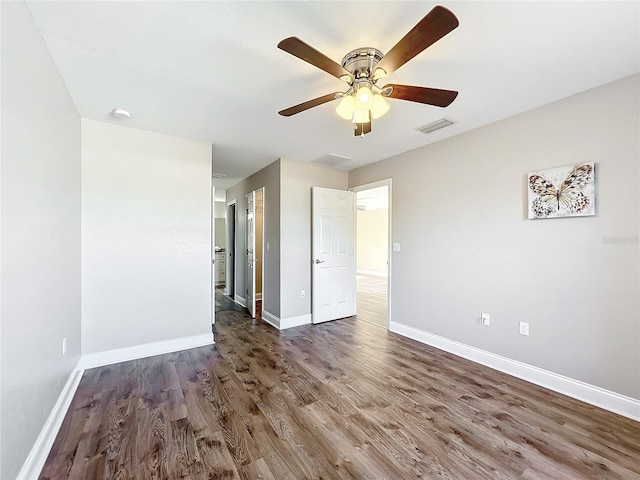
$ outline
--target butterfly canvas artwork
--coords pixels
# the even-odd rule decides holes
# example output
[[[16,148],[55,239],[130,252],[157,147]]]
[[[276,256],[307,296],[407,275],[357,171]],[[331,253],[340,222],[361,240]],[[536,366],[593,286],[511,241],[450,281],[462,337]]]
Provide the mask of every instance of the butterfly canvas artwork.
[[[528,174],[528,219],[552,218],[595,215],[595,162],[581,164],[544,170]]]

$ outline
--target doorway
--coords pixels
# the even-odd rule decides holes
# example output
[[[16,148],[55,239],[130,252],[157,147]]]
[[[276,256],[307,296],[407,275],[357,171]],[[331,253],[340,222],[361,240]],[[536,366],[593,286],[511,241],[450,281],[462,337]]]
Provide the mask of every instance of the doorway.
[[[356,272],[357,318],[387,329],[389,328],[390,307],[389,303],[390,281],[390,220],[391,216],[390,199],[391,179],[352,188],[356,195]]]
[[[251,192],[246,195],[247,208],[246,213],[246,230],[247,259],[245,279],[245,295],[247,307],[252,318],[262,319],[263,277],[264,237],[264,188],[262,187]]]
[[[236,200],[234,199],[228,202],[222,201],[215,201],[215,213],[214,253],[215,257],[214,266],[214,315],[233,310],[242,310],[242,307],[238,306],[234,300],[235,290],[236,224]]]
[[[235,294],[235,256],[236,234],[236,200],[234,199],[227,203],[225,220],[226,242],[225,284],[225,295],[233,298]]]

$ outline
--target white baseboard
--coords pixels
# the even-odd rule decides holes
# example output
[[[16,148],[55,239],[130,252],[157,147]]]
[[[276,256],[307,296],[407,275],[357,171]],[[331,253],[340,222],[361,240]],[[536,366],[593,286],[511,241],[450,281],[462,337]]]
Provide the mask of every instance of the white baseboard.
[[[262,319],[271,325],[278,329],[280,329],[280,320],[278,317],[263,309],[262,314]]]
[[[280,329],[282,330],[299,326],[311,324],[311,314],[305,314],[297,316],[280,319]]]
[[[389,331],[411,338],[420,342],[451,353],[489,367],[574,398],[632,419],[640,421],[640,400],[629,397],[530,365],[495,354],[405,325],[395,322],[390,322]]]
[[[21,469],[16,480],[33,480],[38,478],[44,465],[76,391],[82,377],[84,370],[80,369],[76,366],[69,376],[57,400]]]
[[[214,344],[212,332],[199,335],[183,337],[120,348],[94,353],[82,355],[78,366],[83,369],[91,368],[132,360],[199,347]]]
[[[243,307],[247,307],[246,299],[237,295],[234,297],[234,301]]]
[[[387,277],[388,275],[387,271],[381,272],[377,271],[365,270],[357,269],[357,274],[373,276],[382,277]]]
[[[294,317],[290,317],[283,319],[280,318],[263,309],[262,315],[262,319],[271,325],[280,330],[282,330],[299,326],[311,324],[311,314],[306,314]]]

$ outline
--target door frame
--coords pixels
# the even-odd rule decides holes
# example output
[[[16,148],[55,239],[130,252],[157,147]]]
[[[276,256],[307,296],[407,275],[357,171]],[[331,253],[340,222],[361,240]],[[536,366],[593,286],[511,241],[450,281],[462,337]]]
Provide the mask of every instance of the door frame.
[[[215,260],[215,194],[216,188],[213,184],[213,175],[211,178],[212,183],[211,190],[211,209],[210,213],[211,225],[211,238],[210,245],[211,249],[210,256],[211,260],[210,264],[211,268],[211,289],[210,287],[211,299],[210,307],[211,313],[211,325],[215,325],[215,267],[216,269]]]
[[[237,225],[236,221],[237,203],[237,199],[234,199],[226,203],[226,254],[225,277],[225,295],[235,297],[235,268],[236,234]]]
[[[250,191],[245,194],[245,199],[252,195],[253,205],[253,255],[252,259],[253,265],[251,270],[253,277],[253,289],[251,297],[248,292],[249,279],[248,270],[248,255],[246,256],[245,267],[245,282],[244,287],[245,299],[245,303],[252,318],[256,318],[258,313],[256,309],[256,266],[257,261],[261,262],[260,268],[261,270],[261,299],[260,318],[264,309],[264,282],[265,269],[264,265],[265,245],[265,237],[264,233],[265,229],[265,187],[263,186]],[[262,202],[261,215],[261,221],[262,229],[261,242],[258,246],[256,242],[256,200],[259,194]],[[245,211],[246,218],[245,225],[245,239],[247,252],[249,247],[248,242],[249,236],[248,207],[248,201]],[[260,258],[256,261],[256,251],[260,250]]]
[[[387,329],[388,331],[392,320],[392,308],[391,295],[392,273],[392,201],[392,179],[389,178],[348,188],[355,193],[383,186],[388,186],[388,233],[388,248],[387,257],[388,261],[387,266]],[[356,271],[355,275],[357,276],[357,251],[356,254]],[[357,227],[357,214],[356,216],[356,229]]]
[[[255,269],[255,222],[255,209],[256,191],[253,190],[245,194],[245,201],[246,205],[245,214],[245,237],[246,255],[244,265],[245,271],[244,280],[244,295],[246,306],[251,317],[255,319],[255,307],[256,303],[255,294],[256,287],[255,282],[256,278]]]
[[[264,309],[265,285],[265,251],[266,253],[265,244],[266,246],[265,237],[265,188],[264,186],[254,190],[256,193],[260,192],[261,204],[260,214],[261,218],[261,236],[260,234],[261,241],[260,245],[256,245],[255,248],[260,248],[260,259],[259,257],[261,275],[260,280],[261,289],[260,294],[260,318],[262,318],[262,313]],[[254,206],[254,218],[256,215],[255,204]]]

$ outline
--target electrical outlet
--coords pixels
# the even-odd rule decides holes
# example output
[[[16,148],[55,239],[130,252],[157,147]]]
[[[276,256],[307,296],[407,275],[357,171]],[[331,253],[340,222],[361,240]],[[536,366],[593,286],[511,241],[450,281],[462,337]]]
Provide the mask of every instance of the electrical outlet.
[[[519,322],[519,334],[527,336],[529,336],[529,323],[523,322]]]
[[[481,321],[482,325],[489,326],[490,324],[490,315],[487,313],[482,313],[481,316]]]
[[[301,298],[305,299],[304,298],[306,297],[306,293],[305,290],[301,290],[300,294]]]
[[[62,340],[62,354],[63,356],[66,355],[67,347],[67,337],[64,337]]]

